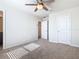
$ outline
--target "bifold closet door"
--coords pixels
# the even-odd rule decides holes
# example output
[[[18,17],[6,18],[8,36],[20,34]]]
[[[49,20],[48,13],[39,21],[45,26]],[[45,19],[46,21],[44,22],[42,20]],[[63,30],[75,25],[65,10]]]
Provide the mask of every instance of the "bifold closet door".
[[[55,14],[56,15],[51,15],[49,19],[49,41],[52,42],[59,43],[70,44],[71,42],[71,20],[69,15]]]
[[[71,21],[69,16],[62,15],[58,15],[57,17],[56,15],[56,25],[57,35],[57,39],[58,43],[70,44],[71,40]]]

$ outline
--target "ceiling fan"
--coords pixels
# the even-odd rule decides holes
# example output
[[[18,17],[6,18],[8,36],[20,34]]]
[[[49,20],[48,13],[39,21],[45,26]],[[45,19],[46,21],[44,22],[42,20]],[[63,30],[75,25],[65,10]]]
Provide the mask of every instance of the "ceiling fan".
[[[43,2],[43,0],[38,1],[40,0],[36,0],[37,3],[35,4],[24,4],[27,6],[36,6],[35,10],[33,11],[35,12],[40,9],[44,9],[44,10],[48,11],[48,9]]]

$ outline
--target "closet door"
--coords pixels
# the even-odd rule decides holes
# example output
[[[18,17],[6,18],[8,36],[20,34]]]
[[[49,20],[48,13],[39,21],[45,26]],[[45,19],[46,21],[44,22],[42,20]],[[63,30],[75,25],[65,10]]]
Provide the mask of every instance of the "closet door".
[[[41,29],[42,33],[42,38],[47,40],[47,20],[43,21],[42,22],[42,31]]]
[[[57,15],[56,18],[56,25],[57,35],[57,39],[58,43],[70,44],[71,40],[71,21],[69,16],[61,15]]]

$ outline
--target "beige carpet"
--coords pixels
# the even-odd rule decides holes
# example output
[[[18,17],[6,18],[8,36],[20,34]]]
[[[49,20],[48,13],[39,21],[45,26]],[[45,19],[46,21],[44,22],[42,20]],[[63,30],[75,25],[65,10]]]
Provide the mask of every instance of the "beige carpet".
[[[36,43],[40,45],[40,48],[34,51],[30,52],[29,56],[28,54],[29,58],[27,58],[27,55],[24,56],[20,59],[79,59],[79,48],[74,47],[63,44],[51,43],[45,40],[41,39],[42,40],[39,40],[32,43]],[[3,56],[6,58],[1,57],[5,54],[2,53],[4,53],[13,49],[14,49],[25,46],[26,45],[20,45],[22,46],[11,48],[12,49],[8,49],[5,51],[6,50],[0,51],[0,54],[1,52],[0,59],[4,58],[2,59],[8,59],[7,56]],[[2,56],[2,54],[3,54],[3,55]]]
[[[2,45],[0,45],[0,50],[2,50]]]

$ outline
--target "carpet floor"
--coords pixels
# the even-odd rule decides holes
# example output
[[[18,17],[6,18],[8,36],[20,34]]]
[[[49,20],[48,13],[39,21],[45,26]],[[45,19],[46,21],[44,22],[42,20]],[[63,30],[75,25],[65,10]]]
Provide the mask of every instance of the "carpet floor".
[[[51,43],[46,40],[41,39],[37,41],[32,42],[40,45],[40,48],[34,51],[30,52],[29,53],[28,55],[24,55],[21,59],[79,59],[79,48],[73,47],[68,45],[57,43]],[[26,44],[19,46],[5,50],[0,51],[0,59],[9,59],[5,54],[5,53],[18,48],[21,47],[22,49],[24,45],[28,45]]]

